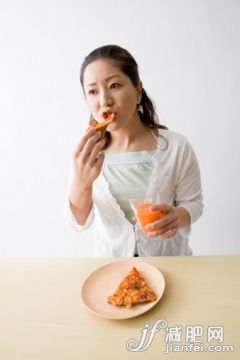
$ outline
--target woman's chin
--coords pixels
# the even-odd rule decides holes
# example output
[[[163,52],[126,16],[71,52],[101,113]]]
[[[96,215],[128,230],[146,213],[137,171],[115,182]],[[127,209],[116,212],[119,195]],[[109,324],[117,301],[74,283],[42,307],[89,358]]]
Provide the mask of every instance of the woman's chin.
[[[117,129],[118,131],[118,127],[119,128],[117,123],[115,122],[113,122],[109,124],[107,128],[107,131],[112,132],[116,131]]]

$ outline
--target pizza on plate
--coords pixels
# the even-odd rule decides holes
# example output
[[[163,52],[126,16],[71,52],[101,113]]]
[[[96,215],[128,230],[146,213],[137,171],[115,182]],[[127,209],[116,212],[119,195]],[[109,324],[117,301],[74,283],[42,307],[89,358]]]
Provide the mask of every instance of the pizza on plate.
[[[124,306],[130,309],[134,304],[138,304],[142,303],[155,301],[157,298],[155,294],[151,288],[147,284],[143,277],[134,266],[129,273],[122,281],[116,290],[112,295],[108,297],[108,302],[113,305],[118,306]]]

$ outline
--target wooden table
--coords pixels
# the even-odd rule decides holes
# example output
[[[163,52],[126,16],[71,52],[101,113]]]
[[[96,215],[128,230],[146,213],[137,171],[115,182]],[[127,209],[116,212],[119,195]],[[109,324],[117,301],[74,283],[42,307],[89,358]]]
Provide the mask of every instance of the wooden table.
[[[240,256],[193,256],[191,257],[149,257],[137,259],[155,265],[163,274],[166,280],[166,290],[160,302],[148,312],[138,317],[126,320],[109,320],[97,317],[87,311],[81,302],[80,291],[82,283],[91,272],[106,263],[121,260],[109,258],[51,259],[0,259],[0,360],[50,360],[143,359],[240,359]],[[184,340],[184,334],[194,332],[206,347],[210,345],[218,346],[217,351],[207,352],[170,352],[166,354],[166,328],[156,332],[153,341],[146,351],[138,352],[127,351],[126,345],[129,339],[136,339],[138,343],[142,335],[141,331],[147,323],[152,326],[159,320],[165,320],[168,326],[168,334],[181,330],[182,343],[172,342],[175,346],[189,343]],[[222,326],[224,330],[224,339],[207,342],[207,331],[210,326]],[[234,352],[223,352],[219,350],[222,345],[234,345]],[[203,331],[203,336],[199,335],[199,329]]]

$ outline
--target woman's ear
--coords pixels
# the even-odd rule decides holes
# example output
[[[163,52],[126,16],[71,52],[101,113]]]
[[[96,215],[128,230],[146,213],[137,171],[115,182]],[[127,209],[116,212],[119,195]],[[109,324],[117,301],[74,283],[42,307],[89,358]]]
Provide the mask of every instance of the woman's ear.
[[[137,103],[140,104],[142,97],[142,90],[143,86],[142,85],[142,81],[139,81],[137,87]]]

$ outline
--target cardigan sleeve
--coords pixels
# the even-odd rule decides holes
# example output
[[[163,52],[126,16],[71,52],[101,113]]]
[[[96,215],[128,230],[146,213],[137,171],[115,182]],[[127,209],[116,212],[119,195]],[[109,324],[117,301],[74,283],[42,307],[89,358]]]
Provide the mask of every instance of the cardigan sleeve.
[[[201,215],[203,211],[203,198],[202,193],[200,171],[197,159],[195,154],[191,146],[186,139],[185,145],[183,151],[181,155],[179,172],[175,189],[175,206],[183,207],[190,213],[191,223],[195,222]]]
[[[94,215],[94,204],[93,207],[91,209],[89,214],[84,224],[81,225],[77,223],[77,221],[71,209],[68,198],[66,198],[64,206],[64,216],[66,220],[74,230],[78,232],[82,232],[85,230],[89,229],[92,223],[93,223]]]

